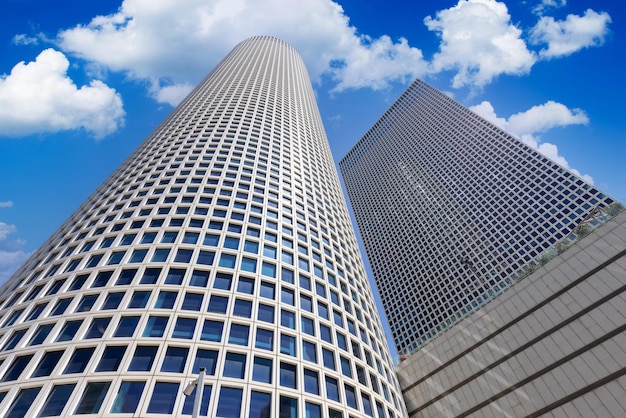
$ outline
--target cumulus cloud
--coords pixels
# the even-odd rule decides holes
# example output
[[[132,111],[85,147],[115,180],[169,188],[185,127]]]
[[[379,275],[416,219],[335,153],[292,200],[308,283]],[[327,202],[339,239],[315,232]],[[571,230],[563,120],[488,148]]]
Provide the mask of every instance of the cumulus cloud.
[[[3,222],[0,222],[0,241],[1,241],[5,240],[8,236],[8,235],[17,231],[16,227],[14,225],[10,225]]]
[[[547,9],[564,7],[567,3],[567,0],[542,0],[533,10],[534,13],[540,14]]]
[[[159,101],[173,103],[180,99],[191,85],[195,84],[236,44],[248,37],[256,35],[272,35],[287,41],[297,49],[302,56],[314,81],[319,81],[323,75],[334,82],[334,91],[359,88],[383,89],[393,81],[405,81],[424,74],[427,68],[419,49],[409,46],[405,39],[393,40],[386,36],[373,39],[365,35],[358,34],[339,5],[330,0],[262,0],[251,2],[240,0],[164,0],[157,2],[142,0],[125,0],[117,12],[111,15],[94,17],[87,25],[81,25],[59,32],[57,42],[62,49],[114,71],[122,71],[134,79],[149,80],[153,97]]]
[[[27,260],[30,255],[31,254],[21,250],[13,251],[8,251],[0,250],[0,285],[7,281],[17,269]]]
[[[565,20],[558,21],[551,17],[543,16],[531,30],[530,35],[531,42],[536,45],[547,44],[547,48],[542,49],[539,53],[540,56],[547,59],[569,55],[584,48],[602,45],[606,36],[609,32],[608,25],[612,22],[609,14],[605,12],[598,13],[591,9],[589,9],[581,16],[571,14],[567,16]]]
[[[46,49],[39,54],[35,61],[27,63],[21,62],[14,66],[10,74],[0,76],[0,136],[18,136],[36,133],[55,132],[83,128],[96,138],[101,138],[117,130],[123,123],[125,114],[119,94],[101,81],[94,80],[87,86],[77,87],[67,74],[69,63],[64,54],[53,49]]]
[[[0,208],[9,208],[13,206],[13,201],[0,201]]]
[[[427,17],[424,21],[429,30],[436,32],[441,38],[440,50],[434,56],[430,66],[433,72],[452,70],[457,72],[453,79],[453,87],[458,88],[465,86],[481,87],[489,83],[500,74],[520,75],[528,73],[536,60],[536,55],[528,49],[522,37],[522,31],[511,23],[510,15],[505,4],[494,0],[459,0],[456,6],[436,12],[435,17]]]
[[[17,34],[13,37],[12,42],[16,45],[36,45],[39,43],[39,39],[36,37],[32,37],[25,34]]]
[[[556,145],[548,142],[544,142],[536,134],[558,127],[562,127],[570,125],[587,125],[590,121],[582,109],[571,110],[564,105],[553,101],[549,101],[541,105],[534,106],[526,111],[511,115],[508,119],[497,116],[492,104],[488,100],[469,108],[495,125],[518,137],[523,142],[564,167],[569,169],[593,185],[593,179],[590,175],[582,174],[577,170],[570,167],[566,159],[560,154]]]

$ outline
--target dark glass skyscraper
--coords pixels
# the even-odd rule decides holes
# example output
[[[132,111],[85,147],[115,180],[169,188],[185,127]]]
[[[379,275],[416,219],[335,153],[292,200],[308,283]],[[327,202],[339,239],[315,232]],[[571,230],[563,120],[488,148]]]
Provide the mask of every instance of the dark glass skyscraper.
[[[404,409],[390,357],[305,66],[294,49],[276,38],[256,37],[239,44],[106,181],[15,274],[0,291],[0,414],[5,417],[82,415],[159,417],[191,415],[194,396],[183,397],[184,384],[196,378],[200,366],[206,369],[200,415],[226,417],[333,417],[371,416],[393,418],[404,416]]]
[[[524,272],[526,266],[570,233],[597,209],[612,204],[613,200],[580,178],[422,81],[417,80],[408,89],[340,162],[341,171],[399,353],[410,353],[511,283]]]

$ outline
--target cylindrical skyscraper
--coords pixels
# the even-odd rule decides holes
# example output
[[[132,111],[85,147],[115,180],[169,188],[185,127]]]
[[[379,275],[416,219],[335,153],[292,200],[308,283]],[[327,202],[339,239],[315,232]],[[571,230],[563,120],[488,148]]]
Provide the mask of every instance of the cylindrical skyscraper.
[[[240,43],[4,286],[0,295],[0,417],[89,415],[151,417],[191,415],[195,392],[185,398],[182,389],[206,367],[200,415],[227,417],[400,417],[405,415],[390,357],[305,66],[296,51],[281,40],[259,36]]]

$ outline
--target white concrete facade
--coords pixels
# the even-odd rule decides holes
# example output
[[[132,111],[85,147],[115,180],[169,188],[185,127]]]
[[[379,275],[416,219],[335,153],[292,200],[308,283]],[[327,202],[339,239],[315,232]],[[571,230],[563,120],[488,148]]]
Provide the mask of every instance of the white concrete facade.
[[[162,417],[190,415],[194,394],[187,398],[181,393],[186,384],[197,377],[200,366],[207,368],[200,415],[214,417],[348,418],[353,417],[399,418],[405,416],[398,383],[305,66],[294,48],[272,37],[255,37],[240,43],[70,218],[53,235],[0,290],[0,417],[11,418],[47,416]]]
[[[544,416],[567,417],[626,417],[626,296],[624,292],[626,281],[626,212],[623,212],[510,288],[497,298],[424,346],[396,368],[410,417],[464,417]]]

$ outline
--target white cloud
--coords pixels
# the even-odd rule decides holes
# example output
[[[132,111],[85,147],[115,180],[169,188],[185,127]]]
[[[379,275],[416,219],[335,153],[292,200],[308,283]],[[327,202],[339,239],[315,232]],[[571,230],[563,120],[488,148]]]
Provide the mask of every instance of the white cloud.
[[[457,72],[453,79],[453,87],[458,88],[465,86],[482,87],[501,74],[519,75],[528,73],[536,60],[535,54],[527,49],[525,42],[521,39],[522,31],[511,23],[507,8],[504,3],[493,0],[459,0],[456,6],[438,12],[435,17],[427,17],[424,21],[429,30],[437,32],[441,39],[440,51],[434,55],[431,65],[433,73],[451,69]]]
[[[539,53],[540,56],[547,59],[569,55],[582,49],[603,44],[605,38],[609,31],[608,26],[611,21],[609,14],[605,12],[598,13],[591,9],[587,9],[583,16],[579,16],[571,14],[567,16],[565,20],[557,21],[552,17],[543,16],[531,30],[530,35],[530,40],[535,44],[547,44],[547,48],[542,49]]]
[[[10,74],[0,76],[0,136],[18,136],[36,133],[55,132],[83,128],[96,138],[101,138],[117,130],[124,122],[124,112],[121,98],[114,90],[98,80],[91,81],[89,85],[78,88],[66,74],[70,64],[64,54],[53,49],[46,49],[39,54],[35,61],[27,63],[21,62],[14,66]]]
[[[551,8],[558,8],[563,7],[567,4],[567,0],[542,0],[532,11],[538,14],[544,13],[543,12],[543,11]]]
[[[577,170],[570,167],[566,159],[560,154],[556,145],[548,142],[543,142],[536,134],[558,127],[562,127],[570,125],[588,124],[589,120],[585,113],[580,109],[571,110],[564,105],[550,100],[544,104],[535,106],[526,111],[513,114],[508,119],[498,117],[491,103],[487,101],[469,108],[495,125],[516,136],[523,142],[564,167],[569,169],[593,185],[593,178],[586,174],[582,174]]]
[[[12,42],[16,45],[36,45],[39,43],[39,39],[36,37],[31,37],[25,34],[17,34],[13,37]]]
[[[394,41],[386,36],[374,39],[358,34],[339,5],[330,0],[259,0],[252,2],[241,0],[162,0],[158,2],[146,0],[125,0],[116,14],[96,17],[88,24],[61,31],[58,35],[58,44],[65,50],[114,71],[123,71],[133,78],[151,82],[153,96],[160,101],[171,103],[180,98],[187,85],[194,85],[235,45],[246,38],[257,35],[272,35],[287,41],[297,49],[302,56],[314,81],[325,75],[335,82],[334,91],[366,87],[377,89],[385,88],[391,81],[412,79],[425,73],[426,67],[420,50],[409,46],[405,39]]]
[[[0,208],[8,208],[13,207],[13,201],[0,201]]]
[[[3,222],[0,222],[0,241],[2,241],[6,239],[8,235],[17,231],[17,228],[13,225],[7,224]]]
[[[0,250],[0,285],[7,281],[11,276],[28,258],[31,254],[21,250],[13,251],[8,251]]]

